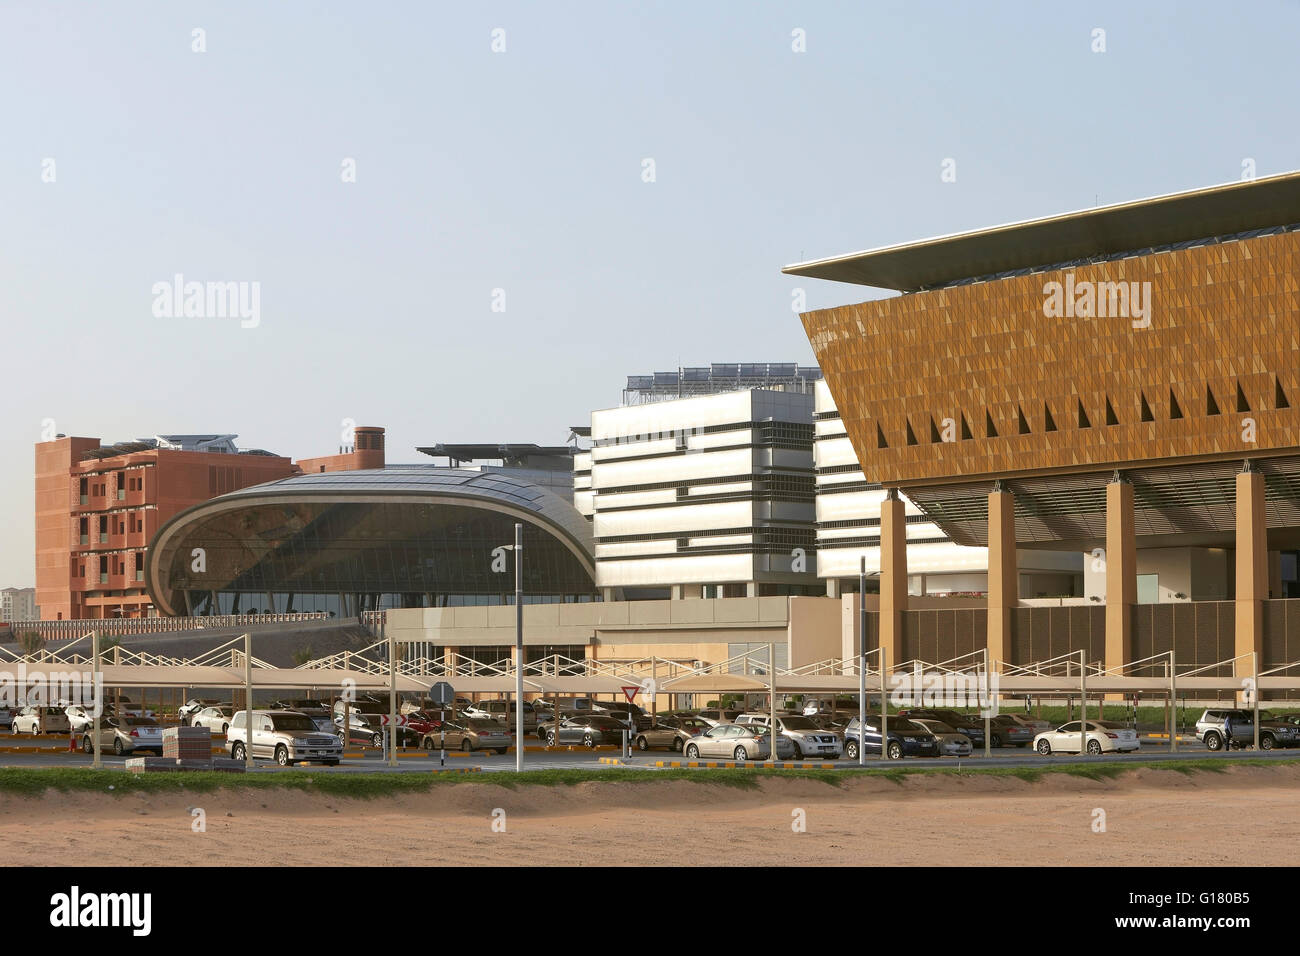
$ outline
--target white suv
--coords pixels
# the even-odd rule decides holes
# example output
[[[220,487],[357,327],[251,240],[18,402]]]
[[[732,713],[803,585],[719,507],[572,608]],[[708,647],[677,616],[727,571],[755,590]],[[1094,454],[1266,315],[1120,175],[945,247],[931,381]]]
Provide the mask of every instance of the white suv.
[[[819,756],[839,759],[843,751],[843,741],[837,733],[823,729],[809,717],[797,714],[779,713],[775,716],[780,737],[788,738],[793,743],[795,760]],[[760,724],[766,727],[770,718],[770,714],[754,712],[740,715],[735,722],[739,724]]]
[[[309,716],[293,711],[270,711],[254,710],[253,714],[254,728],[252,743],[252,756],[272,758],[282,767],[301,761],[314,761],[333,766],[338,764],[342,754],[342,741],[332,734],[317,730],[315,722]],[[233,715],[227,733],[230,756],[238,761],[246,758],[246,712],[241,710]]]

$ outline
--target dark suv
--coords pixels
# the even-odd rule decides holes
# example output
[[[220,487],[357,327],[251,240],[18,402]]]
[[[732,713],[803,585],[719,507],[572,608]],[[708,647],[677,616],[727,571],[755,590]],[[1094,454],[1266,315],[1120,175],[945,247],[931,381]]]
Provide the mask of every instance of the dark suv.
[[[940,751],[936,737],[931,731],[903,717],[890,715],[887,722],[888,743],[886,753],[889,759],[900,759],[906,756],[923,757],[940,757]],[[860,733],[858,717],[853,717],[844,729],[844,755],[847,759],[858,760],[860,745],[865,754],[880,754],[881,748],[880,715],[867,714],[864,733]]]

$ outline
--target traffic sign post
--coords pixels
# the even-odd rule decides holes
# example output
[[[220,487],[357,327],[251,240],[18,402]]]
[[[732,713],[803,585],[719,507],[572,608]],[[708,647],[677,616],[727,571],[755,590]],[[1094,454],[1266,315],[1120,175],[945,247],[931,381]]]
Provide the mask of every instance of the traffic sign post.
[[[446,704],[454,704],[454,691],[451,685],[443,680],[432,685],[430,689],[431,700],[440,707],[440,767],[445,767],[446,752],[445,743]]]
[[[625,756],[630,759],[632,755],[632,749],[633,729],[635,725],[635,719],[634,714],[631,708],[635,697],[640,689],[640,685],[623,685],[621,689],[625,696],[629,705],[628,716],[628,728],[626,732],[626,745],[624,749]]]

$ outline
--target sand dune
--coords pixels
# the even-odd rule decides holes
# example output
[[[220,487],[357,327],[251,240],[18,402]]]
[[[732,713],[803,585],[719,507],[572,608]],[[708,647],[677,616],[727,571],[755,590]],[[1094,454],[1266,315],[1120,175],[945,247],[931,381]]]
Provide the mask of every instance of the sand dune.
[[[42,799],[0,796],[0,836],[10,865],[185,865],[189,863],[275,865],[398,864],[654,865],[659,864],[762,865],[922,864],[955,865],[1072,864],[1136,865],[1295,864],[1300,843],[1300,766],[1232,767],[1220,774],[1141,769],[1101,782],[1055,773],[1034,782],[991,776],[913,775],[898,784],[879,778],[844,778],[840,788],[809,780],[764,778],[754,791],[674,780],[509,789],[479,782],[440,786],[428,794],[360,801],[294,792],[222,791],[214,794],[118,795],[47,793]],[[205,810],[207,832],[192,832],[192,806]],[[493,832],[494,810],[505,811],[505,832]],[[795,810],[802,810],[807,832],[792,830]],[[1092,831],[1097,810],[1104,811],[1106,832]]]

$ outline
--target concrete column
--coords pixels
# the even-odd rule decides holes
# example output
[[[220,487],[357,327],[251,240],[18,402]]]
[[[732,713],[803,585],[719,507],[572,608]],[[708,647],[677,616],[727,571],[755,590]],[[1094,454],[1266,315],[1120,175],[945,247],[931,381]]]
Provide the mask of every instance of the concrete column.
[[[887,498],[881,502],[880,555],[879,638],[887,656],[887,664],[891,667],[900,662],[902,643],[902,612],[908,608],[908,587],[905,508],[895,489],[890,489]]]
[[[1262,651],[1263,600],[1268,597],[1268,556],[1266,547],[1265,500],[1264,476],[1258,471],[1242,471],[1236,477],[1235,628],[1235,656]],[[1253,672],[1250,659],[1238,659],[1234,673],[1245,677]]]
[[[1000,482],[988,496],[988,584],[987,607],[987,647],[991,661],[1002,662],[1009,660],[1011,649],[1011,626],[1013,610],[1018,604],[1018,573],[1013,494],[1001,489]]]
[[[1105,562],[1106,590],[1105,666],[1109,669],[1119,667],[1131,660],[1132,650],[1131,629],[1132,607],[1136,602],[1136,548],[1133,489],[1131,483],[1117,476],[1106,487],[1106,551]]]
[[[759,596],[759,586],[757,582],[750,581],[746,585],[746,596],[751,598]]]
[[[826,581],[826,596],[830,598],[837,598],[841,597],[841,584],[839,579],[835,578],[828,578]]]

